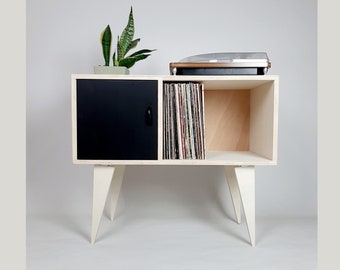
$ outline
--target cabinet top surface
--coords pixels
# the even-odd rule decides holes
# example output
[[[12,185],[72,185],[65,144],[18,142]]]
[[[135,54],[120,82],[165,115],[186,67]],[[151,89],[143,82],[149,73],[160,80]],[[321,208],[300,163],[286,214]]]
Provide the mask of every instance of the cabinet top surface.
[[[279,76],[277,75],[221,75],[213,76],[209,75],[203,76],[192,76],[182,75],[178,76],[174,75],[126,75],[104,74],[72,74],[72,81],[84,79],[123,80],[155,80],[161,84],[164,82],[177,82],[190,81],[199,82],[203,83],[205,89],[248,89],[255,88],[261,85],[268,83],[272,83],[277,82],[278,84]]]
[[[259,81],[257,80],[266,81],[270,81],[277,80],[279,76],[277,75],[203,75],[205,76],[198,75],[194,75],[190,76],[186,75],[127,75],[105,74],[72,74],[72,79],[128,79],[132,80],[136,79],[151,80],[176,81],[200,81],[223,80],[229,80],[240,81],[238,80],[245,81],[243,80],[252,81]]]

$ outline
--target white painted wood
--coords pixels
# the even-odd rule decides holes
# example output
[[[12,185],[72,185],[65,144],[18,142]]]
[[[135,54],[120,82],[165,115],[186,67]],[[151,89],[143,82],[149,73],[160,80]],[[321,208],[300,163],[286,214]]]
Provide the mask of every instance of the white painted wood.
[[[255,174],[253,166],[244,167],[226,166],[225,169],[225,173],[230,190],[234,207],[237,222],[241,223],[241,210],[240,206],[242,201],[243,209],[247,225],[251,245],[255,247]],[[118,200],[125,168],[125,166],[118,166],[114,167],[110,166],[104,166],[96,165],[94,168],[93,202],[91,243],[94,244],[105,205],[106,200],[109,190],[111,194],[111,219],[113,219]]]
[[[110,212],[110,217],[112,221],[114,218],[115,213],[120,192],[123,178],[125,169],[125,166],[116,166],[113,175],[113,177],[110,188],[111,203]]]
[[[113,175],[115,168],[108,166],[100,166],[96,165],[94,168],[93,191],[93,201],[92,220],[92,224],[91,243],[94,244],[98,230],[100,222],[103,212],[106,200],[111,183]]]
[[[255,247],[255,170],[253,166],[247,167],[235,167],[235,172],[237,180],[244,212],[245,217],[251,245]]]
[[[241,200],[240,193],[236,177],[235,170],[235,166],[224,166],[226,178],[228,184],[231,195],[232,200],[237,222],[239,225],[241,222]]]

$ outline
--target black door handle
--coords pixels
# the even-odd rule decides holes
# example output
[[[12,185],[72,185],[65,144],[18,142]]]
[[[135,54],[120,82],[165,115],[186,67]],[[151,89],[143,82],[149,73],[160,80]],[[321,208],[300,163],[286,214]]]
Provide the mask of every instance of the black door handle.
[[[150,106],[148,106],[147,110],[146,108],[145,117],[145,121],[147,126],[152,126],[152,110]]]

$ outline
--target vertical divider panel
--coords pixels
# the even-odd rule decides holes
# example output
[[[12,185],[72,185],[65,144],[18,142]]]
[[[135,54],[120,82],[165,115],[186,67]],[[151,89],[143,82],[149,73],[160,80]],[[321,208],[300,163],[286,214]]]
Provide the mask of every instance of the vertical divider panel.
[[[163,80],[159,78],[158,79],[158,122],[158,160],[162,160],[163,158],[163,115]]]
[[[202,91],[201,95],[202,101],[202,116],[203,132],[203,140],[204,148],[203,146],[204,155],[204,159],[207,159],[207,154],[208,150],[207,147],[206,130],[205,112],[205,83],[204,81],[200,81],[200,82],[202,85]]]

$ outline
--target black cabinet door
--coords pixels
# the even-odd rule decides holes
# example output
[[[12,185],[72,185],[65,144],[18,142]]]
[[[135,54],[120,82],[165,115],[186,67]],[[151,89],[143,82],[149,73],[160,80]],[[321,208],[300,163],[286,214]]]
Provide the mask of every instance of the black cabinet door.
[[[77,104],[76,108],[77,112],[77,158],[80,160],[157,160],[157,135],[158,131],[157,124],[157,91],[158,85],[157,80],[82,79],[77,80],[76,100]]]

